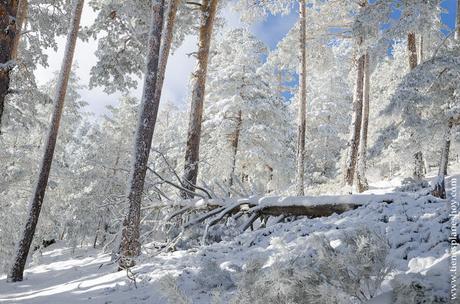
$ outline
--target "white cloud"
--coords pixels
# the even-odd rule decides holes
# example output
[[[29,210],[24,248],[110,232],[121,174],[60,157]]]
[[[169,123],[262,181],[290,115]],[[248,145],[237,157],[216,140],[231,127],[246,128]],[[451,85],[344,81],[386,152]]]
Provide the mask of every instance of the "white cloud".
[[[188,87],[190,76],[195,66],[195,57],[186,55],[197,50],[197,37],[191,36],[186,38],[182,46],[175,51],[170,57],[168,62],[162,96],[162,104],[166,101],[170,101],[181,106],[186,106]],[[82,84],[88,85],[90,77],[90,73],[91,67],[95,65],[97,60],[95,53],[97,46],[97,41],[92,40],[85,42],[78,40],[74,60],[78,64],[77,75],[81,80]],[[121,95],[120,93],[109,95],[104,92],[102,88],[95,88],[91,89],[84,89],[80,92],[84,100],[89,104],[87,110],[94,113],[96,118],[107,113],[106,106],[116,104]],[[58,38],[58,52],[50,49],[46,52],[49,57],[49,67],[39,67],[35,73],[37,80],[39,84],[45,84],[53,77],[53,73],[59,70],[61,63],[65,46],[65,37]],[[243,26],[239,19],[238,14],[231,10],[227,9],[223,11],[227,28],[234,28]],[[87,26],[91,24],[96,17],[96,13],[85,3],[82,19],[82,26]],[[138,88],[129,93],[140,98],[142,93],[142,81],[139,81]]]

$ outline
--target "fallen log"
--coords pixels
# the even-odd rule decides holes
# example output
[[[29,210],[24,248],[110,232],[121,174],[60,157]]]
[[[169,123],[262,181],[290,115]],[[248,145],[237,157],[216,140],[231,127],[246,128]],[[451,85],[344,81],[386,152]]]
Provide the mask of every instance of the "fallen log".
[[[181,208],[167,218],[171,219],[175,216],[190,212],[200,212],[202,213],[182,225],[182,229],[185,230],[206,222],[203,239],[204,242],[208,232],[211,227],[231,216],[238,217],[244,215],[248,215],[248,221],[241,226],[241,231],[243,232],[253,225],[256,220],[263,218],[266,220],[268,216],[276,216],[284,218],[292,216],[302,216],[311,218],[332,216],[334,214],[340,214],[360,207],[372,203],[393,203],[394,201],[408,199],[411,194],[405,193],[391,193],[393,194],[372,195],[315,196],[291,197],[252,197],[240,199],[227,199],[223,200],[211,199],[188,200],[173,204]]]
[[[309,206],[297,205],[275,206],[277,205],[269,206],[260,206],[253,208],[254,210],[251,209],[250,212],[254,212],[256,210],[261,214],[265,215],[274,216],[286,215],[287,216],[305,216],[311,218],[322,217],[326,217],[336,213],[336,214],[340,214],[347,211],[355,209],[363,205],[361,204],[323,204],[319,205],[315,205]]]
[[[242,215],[246,215],[246,220],[240,224],[239,229],[242,232],[253,226],[256,221],[267,222],[268,217],[278,217],[277,223],[287,218],[294,217],[306,217],[313,218],[330,216],[334,214],[340,214],[369,204],[403,202],[420,199],[423,195],[419,193],[398,192],[387,194],[365,194],[336,196],[332,195],[322,196],[280,197],[260,197],[254,196],[243,198],[207,199],[208,198],[186,200],[170,203],[168,202],[163,205],[166,207],[175,207],[179,208],[168,217],[169,220],[180,215],[185,215],[191,219],[181,225],[181,232],[164,248],[168,249],[180,240],[186,230],[204,224],[202,243],[205,244],[208,233],[211,227],[230,218],[234,220],[241,219]],[[265,227],[262,223],[258,228]],[[190,218],[193,214],[197,215]]]

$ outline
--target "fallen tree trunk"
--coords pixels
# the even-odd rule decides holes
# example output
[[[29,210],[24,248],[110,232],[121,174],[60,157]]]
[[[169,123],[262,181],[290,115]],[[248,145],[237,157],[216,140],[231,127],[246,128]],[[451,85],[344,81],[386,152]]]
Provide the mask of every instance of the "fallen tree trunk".
[[[389,194],[370,195],[316,196],[286,197],[259,197],[255,196],[238,199],[191,199],[173,203],[165,203],[164,208],[174,208],[167,221],[171,225],[171,220],[181,215],[182,219],[189,218],[181,225],[181,231],[168,245],[163,247],[161,251],[173,248],[175,243],[183,236],[185,231],[194,227],[204,227],[202,241],[205,245],[208,233],[211,227],[219,223],[223,223],[230,218],[240,221],[238,229],[241,233],[254,225],[256,221],[260,220],[259,228],[264,227],[270,217],[279,218],[273,223],[278,223],[282,220],[291,217],[306,217],[310,218],[327,217],[335,214],[339,214],[371,204],[404,202],[420,199],[424,194],[398,192]]]
[[[189,200],[181,201],[179,204],[167,205],[181,208],[168,216],[168,221],[178,216],[186,213],[199,212],[198,216],[192,218],[183,225],[183,229],[187,229],[207,221],[209,226],[215,225],[228,216],[246,214],[253,220],[259,216],[303,216],[311,218],[322,217],[326,217],[335,214],[339,214],[372,203],[392,203],[402,198],[407,197],[407,194],[397,194],[371,195],[322,196],[284,197],[253,197],[236,200],[223,200],[211,199]]]
[[[294,216],[306,216],[311,218],[320,217],[324,217],[329,216],[335,213],[339,214],[351,210],[353,210],[361,206],[360,204],[321,204],[323,205],[303,206],[302,205],[296,206],[266,206],[259,208],[254,208],[255,210],[250,212],[257,211],[264,215],[277,216],[283,215]]]

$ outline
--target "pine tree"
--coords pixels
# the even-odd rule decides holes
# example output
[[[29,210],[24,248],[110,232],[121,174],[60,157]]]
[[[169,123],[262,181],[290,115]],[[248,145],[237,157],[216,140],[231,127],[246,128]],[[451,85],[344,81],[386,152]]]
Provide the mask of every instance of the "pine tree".
[[[17,37],[19,37],[16,20],[18,9],[19,0],[9,0],[0,2],[0,70],[0,131],[1,128],[6,96],[9,92],[10,82],[10,72],[14,67],[14,55],[15,45],[17,45]]]
[[[344,175],[344,179],[346,184],[351,187],[353,184],[357,162],[360,137],[362,120],[363,98],[364,68],[365,70],[365,55],[359,55],[357,62],[356,72],[357,72],[354,96],[353,99],[353,108],[351,126],[351,130],[349,142],[349,150],[347,156],[345,167]]]
[[[201,13],[201,20],[199,32],[199,38],[197,58],[197,65],[193,74],[193,84],[191,92],[191,107],[185,155],[185,160],[183,182],[190,191],[195,191],[193,186],[197,182],[199,159],[203,110],[205,95],[208,62],[211,39],[219,1],[217,0],[203,0],[200,5]],[[182,191],[180,195],[184,198],[191,197],[187,192]]]
[[[246,186],[262,193],[273,191],[279,191],[288,184],[290,171],[285,168],[292,168],[293,157],[288,143],[291,139],[288,111],[281,98],[272,92],[270,86],[261,69],[267,50],[266,46],[248,31],[243,29],[237,29],[226,32],[223,39],[216,42],[209,68],[209,79],[203,125],[203,164],[200,177],[207,182],[211,182],[215,179],[222,181],[229,187],[236,184],[236,177]]]
[[[358,160],[356,173],[357,187],[358,192],[363,192],[368,190],[368,184],[366,176],[367,143],[368,139],[369,115],[370,99],[370,81],[369,52],[364,55],[365,57],[364,67],[363,94],[362,119],[361,124],[359,147],[358,156]]]
[[[297,143],[296,186],[296,193],[299,197],[304,195],[304,181],[305,159],[305,149],[306,127],[306,98],[307,94],[306,89],[306,16],[306,6],[304,0],[299,0],[299,17],[300,21],[299,36],[299,57],[300,61],[299,66],[299,96],[298,127]]]
[[[120,254],[119,264],[120,268],[132,267],[134,263],[133,257],[138,256],[141,248],[140,239],[140,229],[141,203],[147,166],[159,105],[159,100],[155,100],[158,79],[160,71],[159,67],[161,39],[163,26],[164,4],[164,0],[152,0],[151,5],[152,16],[149,34],[149,49],[147,57],[147,66],[142,99],[139,114],[137,129],[135,136],[133,162],[129,180],[127,197],[129,205],[128,213],[123,223],[122,235],[119,252]]]
[[[54,102],[54,109],[47,139],[45,145],[45,149],[38,178],[32,199],[30,205],[30,212],[21,238],[17,246],[17,250],[11,270],[9,274],[8,280],[13,281],[22,281],[23,277],[23,273],[30,247],[32,242],[45,194],[57,139],[59,127],[63,109],[67,86],[70,75],[80,22],[84,0],[75,0],[72,14],[72,18],[67,39],[67,43]]]

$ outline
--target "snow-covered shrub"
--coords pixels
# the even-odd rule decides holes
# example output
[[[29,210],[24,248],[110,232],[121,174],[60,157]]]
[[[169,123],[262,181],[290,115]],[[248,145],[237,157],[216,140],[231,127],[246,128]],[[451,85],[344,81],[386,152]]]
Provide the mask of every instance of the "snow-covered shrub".
[[[323,303],[340,304],[363,303],[375,296],[381,284],[391,269],[387,260],[389,249],[388,243],[384,237],[368,229],[360,229],[343,236],[340,241],[334,240],[332,247],[330,240],[324,235],[312,237],[312,246],[318,255],[305,255],[284,260],[280,257],[273,265],[265,267],[262,261],[253,261],[248,263],[238,282],[238,289],[235,297],[231,303],[247,304],[252,303],[305,303],[318,304]]]
[[[197,277],[196,282],[201,289],[208,290],[212,290],[219,289],[228,290],[235,286],[235,285],[231,277],[229,272],[224,270],[214,261],[207,261],[201,268],[201,270],[197,273]]]
[[[263,263],[256,261],[250,262],[242,274],[238,287],[237,293],[230,303],[234,304],[253,304],[300,303],[322,304],[320,303],[347,303],[341,300],[348,298],[348,296],[327,282],[321,274],[315,269],[311,260],[305,259],[293,259],[286,261],[277,261],[270,267],[263,267]]]
[[[174,304],[190,304],[192,303],[185,293],[181,290],[176,279],[173,275],[169,274],[162,278],[159,282],[160,289],[167,303]]]
[[[329,240],[323,237],[315,236],[314,239],[318,254],[316,261],[318,269],[322,275],[326,276],[332,285],[336,286],[360,302],[364,302],[374,297],[385,277],[388,275],[392,268],[387,259],[390,247],[385,237],[367,228],[360,228],[352,233],[343,235],[342,239],[336,241],[333,247]]]
[[[429,190],[429,183],[425,180],[415,180],[414,178],[411,177],[403,179],[401,183],[401,186],[396,189],[396,191],[403,192],[417,192],[423,189],[424,190]]]
[[[447,298],[439,294],[435,287],[433,285],[433,281],[428,280],[426,277],[418,273],[413,273],[409,274],[397,275],[391,282],[393,289],[393,295],[392,304],[411,304],[415,303],[420,304],[427,304],[448,303]]]

